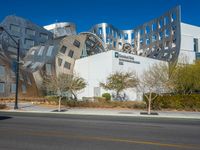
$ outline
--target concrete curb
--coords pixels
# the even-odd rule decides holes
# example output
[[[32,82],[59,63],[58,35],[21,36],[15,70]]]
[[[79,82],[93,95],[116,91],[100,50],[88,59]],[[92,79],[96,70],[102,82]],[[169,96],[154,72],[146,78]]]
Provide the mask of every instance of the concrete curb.
[[[15,113],[33,113],[40,114],[38,113],[45,114],[59,114],[64,115],[62,114],[71,115],[84,115],[101,116],[111,116],[128,117],[135,117],[152,118],[164,118],[181,119],[196,119],[200,120],[200,116],[191,116],[175,115],[165,115],[161,113],[160,115],[160,113],[157,115],[141,115],[141,114],[137,112],[138,113],[125,114],[127,113],[105,113],[99,112],[101,113],[97,112],[96,113],[94,112],[72,112],[68,111],[64,112],[56,112],[40,111],[31,111],[15,110],[0,110],[0,112]]]

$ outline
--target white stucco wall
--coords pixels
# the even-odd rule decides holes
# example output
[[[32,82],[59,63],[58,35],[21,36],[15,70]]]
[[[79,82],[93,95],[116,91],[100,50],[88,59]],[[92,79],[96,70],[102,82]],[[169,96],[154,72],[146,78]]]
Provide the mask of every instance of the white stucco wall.
[[[196,56],[194,50],[194,38],[197,38],[198,40],[198,52],[200,52],[200,27],[195,26],[183,23],[181,23],[181,45],[180,49],[179,62],[183,61],[181,60],[183,59],[187,59],[188,61],[188,63],[194,63],[195,59],[196,61]]]
[[[118,53],[124,56],[130,56],[134,58],[134,61],[139,62],[139,64],[130,62],[123,61],[123,65],[119,65],[119,58],[115,58],[115,52],[118,52],[116,51],[111,50],[106,52],[87,57],[76,60],[74,69],[76,74],[77,74],[85,79],[87,83],[87,87],[77,95],[80,100],[83,97],[91,97],[95,96],[94,93],[94,89],[95,87],[99,87],[100,89],[100,94],[99,96],[106,92],[104,89],[100,88],[99,83],[102,82],[106,82],[106,78],[112,73],[115,73],[116,71],[120,71],[124,72],[129,71],[135,71],[139,78],[142,75],[143,71],[148,69],[152,64],[163,62],[158,60],[157,60],[139,56],[125,53],[119,52]],[[139,92],[135,89],[130,89],[125,91],[126,97],[130,100],[141,100],[141,93]],[[107,92],[112,93],[112,90]]]

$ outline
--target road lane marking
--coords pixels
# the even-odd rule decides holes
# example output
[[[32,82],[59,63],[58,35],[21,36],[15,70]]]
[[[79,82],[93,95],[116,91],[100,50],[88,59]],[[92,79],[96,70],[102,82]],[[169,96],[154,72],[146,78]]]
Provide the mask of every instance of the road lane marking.
[[[168,147],[184,149],[190,149],[188,150],[195,149],[193,150],[197,149],[200,150],[200,145],[195,145],[177,144],[165,143],[149,141],[136,140],[130,139],[119,138],[107,137],[93,136],[75,135],[70,135],[65,134],[62,132],[48,131],[48,132],[43,131],[43,132],[41,131],[25,130],[22,132],[18,130],[12,129],[13,130],[8,130],[13,134],[18,134],[16,135],[22,134],[36,136],[47,137],[51,136],[61,138],[71,138],[85,140],[105,141],[112,142],[119,142],[123,143],[138,144],[151,145],[155,146]],[[3,130],[0,129],[0,132],[6,132],[8,135],[8,131],[7,131]]]

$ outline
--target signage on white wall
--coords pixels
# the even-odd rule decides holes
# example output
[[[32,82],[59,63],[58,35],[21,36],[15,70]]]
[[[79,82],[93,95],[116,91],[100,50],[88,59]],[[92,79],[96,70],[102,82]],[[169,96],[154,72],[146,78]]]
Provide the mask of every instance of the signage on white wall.
[[[139,61],[135,61],[133,56],[123,55],[125,54],[120,54],[119,52],[115,52],[114,56],[116,56],[114,57],[119,59],[119,65],[123,65],[123,62],[126,62],[139,64],[141,63]]]

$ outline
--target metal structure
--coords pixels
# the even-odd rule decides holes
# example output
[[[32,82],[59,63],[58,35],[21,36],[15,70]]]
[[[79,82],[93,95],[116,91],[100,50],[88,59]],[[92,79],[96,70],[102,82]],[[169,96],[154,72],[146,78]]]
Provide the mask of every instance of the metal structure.
[[[92,27],[90,31],[100,37],[106,45],[106,48],[109,49],[117,50],[138,55],[152,58],[171,62],[176,60],[178,56],[180,48],[180,24],[181,20],[180,13],[180,6],[177,6],[163,15],[131,30],[120,30],[116,28],[112,25],[105,23],[98,24]]]
[[[181,38],[180,33],[180,7],[176,7],[161,16],[131,30],[120,30],[109,24],[105,23],[97,24],[91,28],[90,32],[82,32],[78,34],[76,32],[76,28],[75,24],[66,22],[52,24],[44,27],[44,28],[22,18],[14,16],[7,16],[0,25],[6,29],[16,41],[20,40],[19,62],[20,61],[24,62],[19,67],[20,72],[19,75],[19,96],[26,97],[35,97],[43,95],[43,87],[42,85],[44,76],[52,75],[57,77],[60,73],[73,74],[75,60],[81,58],[111,50],[115,50],[160,60],[171,62],[176,62],[180,49],[180,42]],[[14,95],[13,89],[16,77],[13,72],[16,72],[13,62],[16,58],[17,46],[11,41],[6,33],[0,34],[0,97],[9,97]]]
[[[28,20],[24,19],[20,17],[14,16],[8,16],[1,22],[0,26],[1,26],[11,34],[13,38],[17,41],[19,38],[20,40],[20,58],[23,58],[31,47],[38,45],[40,45],[45,43],[48,41],[53,40],[53,33],[50,32],[45,29],[44,28],[37,25]],[[6,33],[4,33],[0,35],[0,42],[4,51],[5,54],[11,58],[11,59],[15,57],[16,55],[17,50],[16,45],[9,37]]]
[[[74,35],[78,34],[76,32],[76,25],[74,23],[68,22],[61,22],[53,24],[45,26],[44,27],[45,29],[53,33],[54,34],[54,38],[62,37],[65,36]]]

